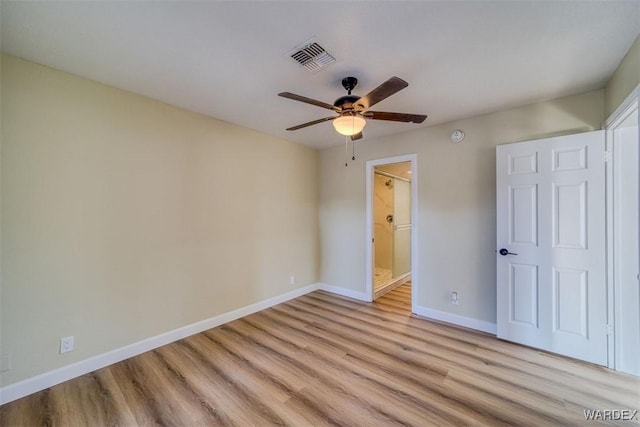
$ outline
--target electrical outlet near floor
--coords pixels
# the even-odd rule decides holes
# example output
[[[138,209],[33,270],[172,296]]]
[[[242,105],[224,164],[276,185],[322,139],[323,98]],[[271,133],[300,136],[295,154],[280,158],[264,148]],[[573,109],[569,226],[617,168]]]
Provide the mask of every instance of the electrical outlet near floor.
[[[296,280],[295,275],[291,275],[290,278],[290,284],[293,285],[295,284]]]
[[[459,305],[459,297],[458,292],[454,291],[452,291],[451,294],[451,304],[455,305]]]
[[[71,336],[67,337],[61,338],[60,343],[60,354],[66,353],[72,351],[74,348],[74,336]]]

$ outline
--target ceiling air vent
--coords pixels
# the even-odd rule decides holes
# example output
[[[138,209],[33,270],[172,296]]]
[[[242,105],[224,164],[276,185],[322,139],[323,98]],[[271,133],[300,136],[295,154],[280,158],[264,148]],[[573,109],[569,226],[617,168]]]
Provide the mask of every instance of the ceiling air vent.
[[[336,61],[335,57],[328,53],[324,48],[314,41],[310,41],[295,49],[288,55],[308,70],[314,73]]]

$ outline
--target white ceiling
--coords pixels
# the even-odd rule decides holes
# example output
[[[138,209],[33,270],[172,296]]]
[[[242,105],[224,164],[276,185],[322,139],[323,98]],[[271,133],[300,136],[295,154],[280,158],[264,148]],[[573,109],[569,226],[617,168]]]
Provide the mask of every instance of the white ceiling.
[[[368,120],[364,140],[476,115],[603,87],[640,32],[640,1],[428,1],[264,1],[192,2],[184,1],[32,2],[3,0],[0,4],[2,47],[4,52],[295,142],[322,149],[344,141],[327,122],[293,132],[284,131],[288,127],[333,114],[327,110],[278,97],[277,93],[287,91],[331,103],[345,93],[339,82],[350,74],[361,80],[354,93],[362,96],[391,76],[398,76],[409,82],[409,87],[374,106],[374,110],[429,114],[423,125]],[[285,54],[314,36],[338,61],[316,74],[311,74]]]

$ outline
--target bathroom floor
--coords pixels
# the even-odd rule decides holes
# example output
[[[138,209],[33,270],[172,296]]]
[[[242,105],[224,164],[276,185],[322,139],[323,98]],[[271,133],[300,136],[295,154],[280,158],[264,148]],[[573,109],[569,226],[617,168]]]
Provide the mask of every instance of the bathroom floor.
[[[374,290],[378,290],[380,288],[392,279],[392,272],[390,269],[386,269],[377,267],[375,268],[374,285]]]

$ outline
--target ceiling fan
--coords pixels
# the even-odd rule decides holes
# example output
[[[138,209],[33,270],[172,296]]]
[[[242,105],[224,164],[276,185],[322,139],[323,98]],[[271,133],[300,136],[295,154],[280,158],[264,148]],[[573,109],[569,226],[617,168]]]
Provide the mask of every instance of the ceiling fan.
[[[353,140],[362,139],[362,131],[366,123],[365,119],[382,120],[411,123],[421,123],[428,117],[424,115],[375,111],[369,111],[372,106],[381,101],[407,87],[409,83],[395,76],[389,79],[363,97],[350,94],[359,81],[354,77],[346,77],[342,79],[342,85],[348,94],[335,100],[333,105],[327,103],[288,92],[278,93],[279,96],[335,111],[339,116],[326,117],[291,127],[285,130],[292,131],[313,125],[332,120],[334,127],[338,133],[348,136]]]

